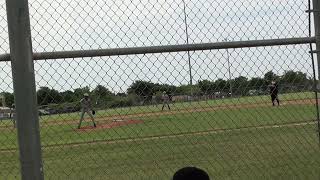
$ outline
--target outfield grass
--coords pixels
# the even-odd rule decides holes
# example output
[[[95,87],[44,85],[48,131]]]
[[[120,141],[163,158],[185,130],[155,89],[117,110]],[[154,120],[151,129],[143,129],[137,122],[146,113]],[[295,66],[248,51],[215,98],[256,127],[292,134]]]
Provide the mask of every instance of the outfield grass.
[[[213,130],[216,129],[228,129],[241,128],[255,126],[262,126],[278,124],[285,124],[289,123],[311,121],[315,120],[315,108],[311,105],[286,105],[288,106],[272,107],[262,107],[243,109],[225,109],[207,112],[199,112],[175,114],[170,115],[152,116],[140,117],[139,120],[143,120],[144,123],[109,129],[99,129],[86,132],[76,131],[77,124],[58,124],[41,127],[41,133],[42,145],[53,145],[71,143],[75,143],[91,141],[108,140],[135,138],[150,136],[159,136],[182,133],[186,133]],[[16,148],[16,132],[11,128],[1,130],[0,145],[2,141],[4,145],[0,149],[12,148]],[[92,126],[91,121],[83,122],[83,126]]]
[[[197,108],[215,107],[218,106],[227,105],[244,104],[261,103],[270,102],[270,96],[247,96],[249,97],[230,98],[213,100],[203,101],[185,102],[171,103],[171,110],[177,110]],[[102,117],[116,115],[122,115],[142,113],[157,112],[161,111],[162,104],[158,104],[157,106],[147,105],[149,106],[138,106],[121,108],[117,108],[102,110],[98,111],[97,117]],[[47,116],[42,116],[40,120],[47,121],[58,121],[79,120],[79,112],[75,113],[63,114]],[[314,92],[302,92],[300,93],[293,93],[283,94],[279,95],[279,98],[284,101],[289,100],[305,99],[309,99],[314,98]]]
[[[270,97],[266,95],[264,96],[250,96],[235,98],[230,98],[213,100],[203,101],[184,102],[172,103],[170,105],[172,110],[178,110],[200,108],[214,107],[226,105],[253,104],[270,102]],[[120,108],[106,109],[98,110],[96,117],[99,118],[108,116],[119,115],[123,115],[143,113],[160,112],[162,104],[159,104],[156,106],[149,105],[145,106],[137,106]],[[76,112],[74,113],[62,114],[43,116],[39,117],[41,121],[49,122],[52,121],[63,121],[78,120],[80,116],[80,112]],[[314,98],[314,92],[302,92],[300,93],[296,93],[280,94],[279,96],[280,100],[285,101],[291,100],[306,99],[310,99]],[[0,121],[0,126],[9,126],[13,123],[7,120],[3,120],[5,121]]]
[[[284,105],[279,107],[257,107],[237,109],[222,109],[206,112],[181,113],[166,115],[151,115],[138,118],[145,123],[119,127],[111,129],[99,129],[87,132],[75,131],[76,124],[61,123],[48,126],[48,120],[41,121],[41,139],[45,169],[47,179],[168,179],[177,168],[189,165],[194,165],[204,168],[213,176],[223,179],[320,179],[320,153],[317,139],[316,125],[312,123],[316,117],[315,107],[311,105]],[[4,149],[17,148],[16,131],[11,127],[0,129],[0,179],[20,179],[17,177],[7,175],[19,174],[17,150],[11,152]],[[175,109],[184,108],[183,104],[199,108],[235,104],[249,104],[253,102],[263,102],[268,101],[268,96],[237,98],[203,102],[183,103],[176,105]],[[311,93],[282,95],[281,99],[300,99],[311,98]],[[298,123],[296,122],[309,122],[309,125],[272,128],[256,128],[263,126]],[[56,118],[65,116],[65,122],[71,122],[72,118],[68,119],[68,114],[54,117]],[[147,106],[140,109],[147,112],[151,106]],[[129,113],[138,113],[139,106],[135,109]],[[88,144],[81,143],[99,141],[98,143]],[[219,129],[229,129],[229,131],[215,131]],[[117,109],[107,111],[118,111],[127,114]],[[84,122],[83,126],[92,124]],[[158,136],[164,138],[148,138]],[[76,146],[69,144],[80,143]]]

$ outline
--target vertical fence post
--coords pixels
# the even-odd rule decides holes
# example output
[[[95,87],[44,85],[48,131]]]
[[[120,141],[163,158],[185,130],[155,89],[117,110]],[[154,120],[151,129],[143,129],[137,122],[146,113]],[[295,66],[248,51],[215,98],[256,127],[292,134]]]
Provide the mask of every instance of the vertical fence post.
[[[14,93],[15,97],[16,115],[18,134],[18,140],[20,156],[21,170],[22,180],[43,180],[43,169],[41,155],[41,151],[39,127],[39,121],[36,98],[34,67],[32,56],[32,50],[31,35],[29,13],[28,4],[28,0],[6,0],[8,27],[10,46],[10,53],[12,69]]]
[[[312,9],[314,16],[314,23],[315,29],[316,45],[317,63],[318,64],[317,68],[318,72],[318,80],[320,80],[320,2],[319,2],[320,0],[313,0],[313,11]],[[320,141],[320,122],[318,119],[318,129],[319,143]],[[320,90],[319,89],[318,86],[319,88],[318,82],[316,85],[316,91]],[[316,100],[318,104],[318,99],[316,99]]]

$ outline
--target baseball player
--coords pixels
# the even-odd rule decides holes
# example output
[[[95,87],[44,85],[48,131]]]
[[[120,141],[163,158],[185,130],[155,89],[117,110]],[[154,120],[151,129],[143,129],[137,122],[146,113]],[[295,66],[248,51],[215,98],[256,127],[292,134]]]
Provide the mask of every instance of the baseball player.
[[[92,113],[96,113],[95,112],[92,108],[91,99],[89,98],[89,94],[87,93],[85,93],[83,98],[80,100],[81,106],[81,116],[80,121],[78,127],[79,130],[81,126],[81,124],[84,118],[84,114],[87,113],[90,117],[93,123],[94,127],[96,127],[96,122],[95,124],[94,118],[92,114]]]
[[[169,98],[168,94],[164,91],[162,95],[162,99],[163,103],[162,110],[162,112],[166,104],[169,110],[170,110],[169,102]]]
[[[269,85],[271,99],[272,101],[272,105],[275,106],[275,105],[274,101],[276,100],[279,107],[280,104],[278,96],[278,85],[274,80],[273,82],[272,80],[271,85]]]

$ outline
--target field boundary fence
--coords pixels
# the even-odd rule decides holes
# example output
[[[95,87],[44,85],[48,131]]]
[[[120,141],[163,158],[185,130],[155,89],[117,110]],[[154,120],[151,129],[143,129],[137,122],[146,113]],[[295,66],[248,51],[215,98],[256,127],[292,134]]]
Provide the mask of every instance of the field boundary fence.
[[[106,70],[102,68],[118,68],[113,70],[114,73],[110,75],[111,79],[107,81],[114,84],[113,86],[119,89],[109,92],[110,96],[104,94],[107,100],[100,100],[102,95],[94,97],[96,101],[92,102],[95,109],[99,109],[99,118],[96,118],[102,122],[107,120],[101,120],[106,115],[108,118],[129,117],[133,116],[131,108],[149,108],[152,110],[139,112],[139,117],[148,118],[150,116],[162,116],[163,111],[158,112],[152,105],[160,105],[160,107],[166,103],[166,92],[169,96],[171,108],[176,108],[172,114],[164,113],[164,116],[174,116],[181,111],[181,114],[189,112],[193,118],[197,118],[197,113],[203,112],[194,107],[199,106],[206,112],[212,108],[214,111],[223,110],[225,105],[228,110],[228,103],[243,102],[245,108],[252,109],[250,104],[269,103],[269,88],[265,81],[261,81],[266,75],[254,82],[241,74],[253,74],[253,75],[265,73],[271,63],[269,61],[275,62],[276,66],[271,65],[273,69],[279,70],[279,75],[272,77],[268,83],[279,80],[280,92],[308,94],[299,99],[298,96],[296,104],[301,104],[303,99],[310,100],[315,107],[313,122],[320,144],[320,129],[319,104],[318,105],[319,75],[320,75],[320,0],[315,0],[303,3],[307,9],[304,9],[305,19],[299,19],[308,28],[297,27],[294,23],[292,28],[290,22],[295,21],[297,11],[302,9],[295,9],[295,1],[280,2],[283,7],[291,7],[292,9],[285,14],[282,21],[281,9],[278,11],[270,8],[271,14],[257,4],[257,18],[260,17],[259,11],[267,17],[266,21],[262,18],[256,22],[266,22],[260,29],[260,24],[254,24],[255,21],[247,26],[253,29],[251,33],[256,33],[258,38],[255,39],[246,38],[243,32],[243,39],[236,34],[241,32],[237,25],[234,26],[235,31],[229,30],[222,31],[223,36],[230,37],[229,34],[235,34],[231,41],[220,37],[207,40],[194,40],[200,37],[205,39],[211,28],[210,21],[219,21],[221,26],[231,17],[226,14],[225,21],[220,22],[220,15],[210,11],[209,15],[196,16],[200,14],[200,10],[197,11],[198,1],[182,1],[177,4],[172,1],[173,10],[156,0],[153,11],[161,13],[164,7],[170,10],[164,10],[163,19],[147,14],[138,8],[141,8],[139,4],[126,5],[131,3],[125,1],[117,5],[118,9],[114,11],[133,12],[131,16],[135,16],[138,13],[137,18],[152,16],[150,22],[157,19],[155,24],[160,23],[160,25],[154,25],[154,29],[159,28],[160,30],[164,29],[168,31],[161,31],[157,36],[152,35],[152,32],[148,34],[145,41],[149,43],[132,43],[135,40],[144,37],[134,22],[128,22],[128,28],[125,23],[120,28],[110,31],[110,34],[114,34],[115,39],[105,38],[100,44],[102,47],[91,45],[89,43],[92,39],[100,42],[99,36],[92,38],[74,40],[79,44],[78,49],[69,46],[68,41],[72,42],[74,32],[76,34],[78,32],[70,30],[71,35],[59,37],[58,43],[51,43],[60,46],[59,43],[65,45],[66,49],[50,47],[50,42],[54,42],[54,37],[49,37],[47,41],[44,36],[36,39],[31,35],[40,36],[42,30],[50,34],[51,29],[58,29],[55,36],[59,36],[60,28],[62,33],[68,34],[68,28],[78,25],[69,24],[68,19],[75,15],[71,13],[78,11],[76,8],[82,5],[74,5],[75,1],[62,1],[60,3],[70,3],[71,10],[68,7],[63,8],[63,5],[51,7],[49,0],[6,0],[6,22],[8,23],[8,39],[10,43],[10,51],[0,53],[0,63],[11,63],[16,129],[17,132],[21,179],[44,180],[46,171],[45,163],[43,165],[42,148],[54,146],[42,141],[40,137],[41,126],[40,123],[45,122],[45,119],[50,119],[51,116],[57,115],[67,119],[68,113],[73,114],[69,116],[76,117],[78,122],[79,111],[81,111],[81,103],[78,101],[69,100],[62,103],[63,98],[70,97],[64,96],[58,100],[58,96],[40,99],[46,103],[41,104],[37,92],[42,85],[55,86],[57,84],[60,89],[68,85],[68,79],[72,80],[76,86],[82,87],[81,83],[94,84],[96,79],[103,78],[99,77],[99,74],[105,73]],[[120,23],[121,18],[131,19],[124,13],[113,12],[113,15],[104,14],[102,19],[99,14],[102,9],[91,9],[86,12],[87,8],[82,9],[87,14],[82,22],[93,33],[113,25],[112,17],[116,23]],[[179,28],[183,28],[181,37],[175,43],[162,44],[168,37],[160,33],[170,33],[171,31],[166,25],[161,29],[161,22],[166,19],[170,26],[171,20],[178,24]],[[155,81],[158,78],[165,85],[161,86],[157,81],[150,86],[157,88],[156,92],[144,92],[148,85],[129,86],[127,91],[121,89],[127,85],[124,79],[131,79],[134,76],[141,79],[132,79],[132,83],[142,79],[144,76],[147,82]],[[290,72],[290,63],[278,63],[265,57],[290,59],[290,58],[304,59],[291,64],[296,70],[305,70],[306,72],[293,74],[296,72],[292,71],[292,74],[302,77],[307,74],[307,79],[299,80],[295,78],[291,80],[288,72]],[[224,58],[221,51],[227,51],[229,64],[229,57],[239,60],[231,63],[232,70],[225,68],[227,62],[221,62],[223,66],[219,67],[220,61],[206,64],[209,59]],[[50,24],[52,21],[42,22],[41,19],[37,21],[40,11],[44,16],[51,13],[51,17],[54,17],[57,13],[65,17],[65,22],[56,22],[57,24]],[[282,27],[281,21],[286,22],[285,19],[288,18],[288,24],[283,25],[285,27],[282,32],[289,34],[287,37],[282,35],[261,35],[269,30],[276,33]],[[118,45],[103,46],[105,41],[119,41],[128,38],[128,46]],[[78,68],[82,69],[79,74],[85,74],[85,76],[95,76],[89,80],[80,75],[73,76],[77,78],[72,79],[71,71]],[[181,14],[176,15],[183,20],[169,19],[174,17],[166,14],[179,8],[182,9]],[[275,23],[269,26],[267,22],[269,17],[279,15],[279,24]],[[212,82],[200,81],[202,77],[209,73]],[[58,65],[62,70],[51,73],[49,69]],[[254,2],[242,0],[239,8]],[[112,76],[117,76],[116,73],[121,71],[123,76],[114,81]],[[97,0],[96,5],[93,6],[102,8],[108,4],[98,5],[103,2]],[[262,57],[260,61],[251,60],[255,58],[255,53]],[[139,21],[141,28],[147,31],[148,25],[142,28],[142,23],[149,20]],[[123,115],[115,108],[123,108],[126,114]],[[263,1],[269,2],[269,5],[274,8],[276,1]],[[182,135],[171,134],[162,135],[166,137],[172,136],[181,137]],[[117,36],[117,33],[128,35],[122,39]],[[286,95],[279,96],[285,100],[291,101],[291,96],[287,100]],[[260,127],[274,127],[276,124],[268,124]],[[163,69],[163,74],[156,77],[155,74]],[[300,35],[291,35],[290,32],[302,32]],[[94,19],[96,16],[101,18],[101,22],[96,22]],[[234,21],[245,21],[240,16]],[[225,114],[226,118],[233,119],[232,115]],[[90,34],[83,33],[81,36],[90,37]],[[229,110],[240,108],[237,104]],[[159,43],[152,44],[159,36]],[[245,86],[239,83],[242,80],[247,83]],[[172,82],[181,85],[166,85]],[[95,63],[95,68],[92,68],[90,62]],[[135,68],[146,69],[138,72]],[[83,65],[80,60],[86,61],[87,64]],[[141,138],[151,138],[152,134]],[[44,27],[44,29],[37,31],[36,28]],[[249,61],[244,67],[240,64]],[[299,52],[300,45],[305,48]],[[137,62],[136,64],[130,64],[128,61]],[[105,141],[103,139],[98,139],[95,142]],[[148,64],[148,57],[153,60]],[[188,134],[197,132],[180,132]],[[133,35],[129,36],[132,27]],[[117,64],[120,61],[127,65]],[[90,92],[101,92],[96,89]],[[34,14],[29,14],[30,8]],[[49,122],[53,124],[60,124],[57,122]],[[231,5],[226,4],[227,10]],[[106,25],[99,27],[99,23]],[[165,66],[172,66],[172,70]],[[129,96],[131,91],[135,95]],[[48,68],[43,64],[48,63]],[[182,64],[182,69],[177,68]],[[39,12],[35,10],[39,6]],[[179,53],[186,53],[186,55],[181,55]],[[208,70],[202,70],[205,66]],[[147,113],[144,117],[141,113]],[[204,132],[208,130],[202,130],[198,132]],[[229,9],[231,15],[233,10]],[[292,15],[294,18],[286,17]],[[305,65],[304,63],[310,64],[310,66]],[[262,66],[256,69],[255,66]],[[76,83],[83,79],[83,82]],[[211,101],[205,104],[204,101]],[[109,61],[111,65],[106,65]],[[90,72],[85,71],[90,68]],[[106,170],[106,174],[111,173]],[[82,30],[79,26],[78,31]],[[181,85],[182,80],[185,84]],[[202,18],[208,18],[202,21]],[[272,48],[281,48],[274,50]],[[242,15],[246,14],[245,10]],[[109,19],[104,21],[103,18]]]

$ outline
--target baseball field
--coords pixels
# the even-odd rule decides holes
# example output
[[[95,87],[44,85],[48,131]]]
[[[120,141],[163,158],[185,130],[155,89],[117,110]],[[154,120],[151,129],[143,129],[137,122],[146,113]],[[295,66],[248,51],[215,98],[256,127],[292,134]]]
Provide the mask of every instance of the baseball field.
[[[272,107],[269,96],[258,96],[212,100],[196,102],[172,103],[170,112],[167,108],[161,112],[161,105],[99,110],[95,117],[98,127],[93,129],[89,118],[84,121],[80,130],[76,129],[79,118],[79,113],[44,116],[40,117],[42,154],[46,179],[135,179],[140,180],[161,179],[170,179],[176,170],[185,166],[196,166],[206,170],[213,179],[320,179],[320,149],[316,118],[316,110],[314,94],[310,92],[280,94],[281,105]],[[9,120],[0,121],[0,179],[20,179],[16,132]]]

